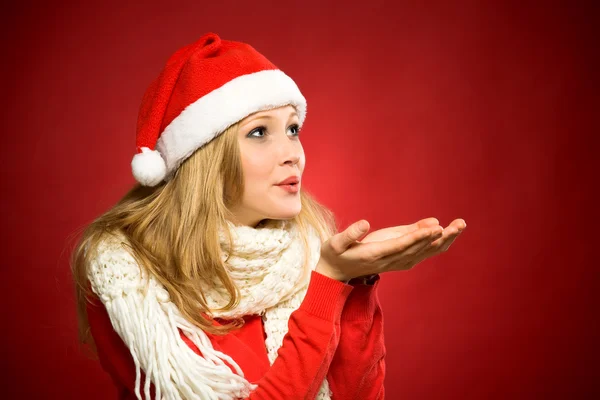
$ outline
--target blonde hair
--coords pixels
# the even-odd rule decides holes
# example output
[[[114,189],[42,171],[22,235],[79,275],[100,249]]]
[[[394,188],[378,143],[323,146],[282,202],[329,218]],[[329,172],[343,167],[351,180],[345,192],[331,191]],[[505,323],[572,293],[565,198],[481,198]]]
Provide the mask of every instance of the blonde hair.
[[[115,205],[86,226],[71,255],[71,267],[75,284],[80,340],[94,347],[87,318],[86,306],[92,295],[87,276],[89,263],[104,235],[118,232],[126,236],[132,254],[139,265],[156,278],[170,294],[171,301],[178,307],[184,317],[206,332],[223,335],[243,326],[243,319],[234,320],[221,326],[215,326],[210,319],[202,315],[208,308],[199,286],[200,281],[211,282],[215,277],[222,282],[231,297],[229,303],[224,309],[228,310],[236,306],[240,299],[240,292],[228,275],[222,260],[218,231],[226,220],[231,220],[230,207],[240,201],[244,188],[244,182],[237,136],[239,124],[235,124],[203,147],[197,150],[181,164],[171,179],[154,187],[148,187],[137,184]],[[308,262],[308,227],[314,227],[323,241],[337,232],[334,215],[303,189],[301,193],[301,212],[293,219],[298,225],[300,235],[305,245],[306,258]]]

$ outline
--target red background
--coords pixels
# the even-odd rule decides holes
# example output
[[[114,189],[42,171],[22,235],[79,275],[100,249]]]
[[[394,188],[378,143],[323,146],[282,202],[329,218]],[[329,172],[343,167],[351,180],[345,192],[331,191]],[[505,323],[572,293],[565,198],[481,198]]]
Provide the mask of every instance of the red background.
[[[463,218],[469,226],[448,252],[428,260],[409,271],[385,274],[379,290],[386,323],[387,363],[386,390],[389,399],[470,399],[589,398],[599,393],[598,264],[596,256],[598,214],[593,194],[598,168],[598,52],[594,8],[578,2],[385,2],[372,0],[346,5],[323,2],[149,2],[139,7],[118,2],[33,4],[24,2],[3,6],[3,56],[2,235],[3,253],[1,289],[6,298],[2,310],[3,398],[107,399],[113,396],[112,384],[97,362],[84,357],[76,342],[75,310],[67,259],[74,240],[73,233],[116,202],[134,182],[130,170],[137,113],[143,92],[173,51],[212,30],[224,38],[249,42],[295,79],[308,100],[308,117],[302,137],[307,156],[306,187],[336,213],[342,227],[364,217],[376,229],[435,216],[446,226],[453,218]]]

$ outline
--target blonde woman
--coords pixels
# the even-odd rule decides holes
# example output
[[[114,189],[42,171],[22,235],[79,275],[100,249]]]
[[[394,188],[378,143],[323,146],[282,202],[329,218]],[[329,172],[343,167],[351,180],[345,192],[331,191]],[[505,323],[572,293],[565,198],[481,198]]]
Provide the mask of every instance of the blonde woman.
[[[145,93],[139,113],[136,140],[137,151],[132,160],[132,172],[138,183],[113,207],[87,226],[73,254],[72,265],[77,288],[81,340],[93,345],[101,363],[114,382],[120,399],[384,399],[385,353],[382,313],[376,291],[381,273],[409,269],[426,258],[446,250],[466,224],[459,218],[444,230],[434,217],[409,225],[384,229],[368,234],[368,221],[360,220],[341,232],[336,232],[333,215],[301,188],[306,158],[298,135],[306,116],[306,101],[294,81],[248,44],[225,40],[210,32],[197,41],[176,51]]]

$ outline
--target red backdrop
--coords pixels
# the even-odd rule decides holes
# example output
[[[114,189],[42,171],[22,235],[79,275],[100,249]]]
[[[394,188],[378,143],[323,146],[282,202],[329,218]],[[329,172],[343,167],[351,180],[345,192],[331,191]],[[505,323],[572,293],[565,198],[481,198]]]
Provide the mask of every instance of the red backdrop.
[[[592,255],[598,213],[591,194],[597,166],[598,102],[597,55],[593,8],[571,2],[386,2],[372,0],[346,5],[323,2],[197,2],[148,2],[142,7],[113,2],[7,6],[3,18],[3,143],[2,147],[3,229],[2,320],[3,393],[12,398],[106,399],[114,396],[111,384],[97,362],[84,357],[77,346],[75,312],[68,263],[74,232],[115,203],[134,182],[130,172],[138,107],[144,90],[172,52],[208,31],[250,43],[295,79],[308,100],[308,117],[302,137],[308,160],[304,186],[337,214],[341,227],[365,217],[375,229],[435,216],[446,226],[453,218],[464,218],[468,227],[447,253],[427,260],[410,271],[385,274],[380,287],[387,346],[386,391],[389,399],[470,399],[589,398],[598,393],[598,263]]]

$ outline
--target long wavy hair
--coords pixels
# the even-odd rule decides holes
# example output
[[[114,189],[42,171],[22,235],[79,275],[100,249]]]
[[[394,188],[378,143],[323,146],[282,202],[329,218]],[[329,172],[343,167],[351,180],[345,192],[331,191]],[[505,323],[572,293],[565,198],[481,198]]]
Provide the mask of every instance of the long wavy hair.
[[[111,208],[80,230],[81,234],[72,252],[70,261],[75,287],[80,341],[95,348],[87,317],[87,303],[95,295],[91,290],[87,275],[89,265],[99,244],[105,236],[117,232],[126,237],[132,254],[140,266],[157,279],[169,293],[171,300],[178,308],[186,319],[205,331],[217,335],[223,335],[243,326],[243,319],[239,318],[217,326],[203,313],[209,310],[200,288],[200,282],[211,282],[216,277],[228,291],[230,298],[225,310],[233,309],[240,302],[240,292],[228,274],[222,260],[218,231],[225,221],[233,219],[230,208],[241,200],[244,189],[244,179],[237,137],[239,123],[231,126],[223,133],[195,152],[180,165],[171,179],[154,187],[148,187],[137,184],[132,188]],[[324,242],[337,231],[334,214],[303,189],[301,193],[301,212],[294,218],[305,246],[306,256],[305,272],[308,271],[308,226],[315,228]]]

